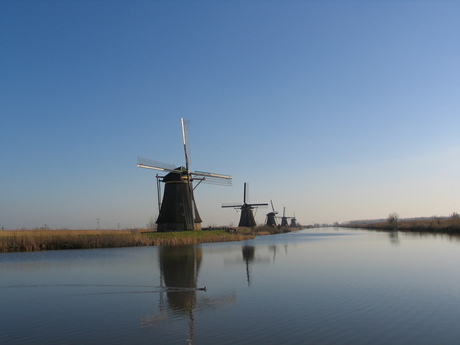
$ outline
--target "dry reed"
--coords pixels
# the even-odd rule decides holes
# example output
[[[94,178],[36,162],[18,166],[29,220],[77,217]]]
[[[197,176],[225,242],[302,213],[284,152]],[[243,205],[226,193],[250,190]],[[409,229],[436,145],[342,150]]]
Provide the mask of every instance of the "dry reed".
[[[453,234],[460,234],[460,218],[450,217],[452,218],[448,218],[432,217],[434,218],[419,220],[399,220],[397,223],[397,231],[418,232],[446,233]],[[363,228],[367,229],[384,230],[394,230],[392,226],[387,222],[381,222],[379,223],[371,223],[355,225],[351,225],[348,227]]]
[[[126,247],[145,246],[178,245],[215,242],[235,241],[239,241],[255,237],[249,234],[230,233],[222,230],[204,231],[193,231],[164,233],[150,232],[144,232],[137,230],[4,230],[0,232],[0,252],[13,252],[68,249],[84,249],[105,248]]]

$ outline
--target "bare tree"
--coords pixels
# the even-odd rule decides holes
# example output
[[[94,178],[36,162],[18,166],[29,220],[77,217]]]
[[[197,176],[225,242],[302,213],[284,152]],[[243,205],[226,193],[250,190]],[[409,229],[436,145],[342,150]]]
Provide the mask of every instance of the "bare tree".
[[[388,216],[387,220],[390,226],[393,230],[396,230],[398,228],[398,224],[399,216],[396,212],[392,213]]]

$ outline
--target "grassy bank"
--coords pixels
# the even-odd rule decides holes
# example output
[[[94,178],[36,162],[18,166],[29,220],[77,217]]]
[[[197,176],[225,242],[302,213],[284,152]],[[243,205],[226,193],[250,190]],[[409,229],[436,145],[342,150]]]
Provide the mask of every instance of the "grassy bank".
[[[430,219],[418,220],[399,220],[395,228],[388,222],[384,222],[364,224],[357,224],[346,226],[348,227],[378,230],[387,230],[389,231],[394,230],[412,232],[426,232],[437,233],[460,234],[460,218],[444,218],[434,217]]]
[[[234,241],[239,241],[254,238],[254,233],[248,233],[230,232],[222,230],[202,231],[168,232],[163,233],[132,230],[5,230],[0,232],[0,252],[13,252],[70,249],[84,249],[105,248],[147,246],[174,245],[180,245],[202,243]]]

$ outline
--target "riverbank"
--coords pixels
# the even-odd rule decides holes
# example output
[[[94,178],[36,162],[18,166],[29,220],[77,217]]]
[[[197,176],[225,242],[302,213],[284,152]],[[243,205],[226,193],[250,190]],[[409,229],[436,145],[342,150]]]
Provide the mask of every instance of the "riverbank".
[[[238,231],[218,230],[171,232],[154,232],[146,230],[136,230],[4,230],[0,231],[0,252],[16,252],[72,249],[85,249],[108,248],[125,247],[175,245],[181,245],[216,242],[239,241],[255,238],[255,233],[251,231]]]
[[[454,234],[460,234],[460,218],[450,218],[432,217],[434,218],[419,220],[398,220],[396,226],[394,226],[388,222],[368,223],[348,225],[341,225],[341,227],[358,228],[373,230],[381,230],[390,231],[395,230],[399,231],[414,232],[439,233]]]

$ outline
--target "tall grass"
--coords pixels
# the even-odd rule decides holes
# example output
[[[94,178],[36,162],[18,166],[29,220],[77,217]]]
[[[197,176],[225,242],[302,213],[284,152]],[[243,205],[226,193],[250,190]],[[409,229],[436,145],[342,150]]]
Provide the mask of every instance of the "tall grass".
[[[399,220],[397,223],[397,230],[401,231],[424,232],[443,233],[456,234],[460,234],[460,218],[450,217],[452,218],[446,218],[434,217],[430,219],[416,220]],[[385,230],[395,230],[390,223],[386,222],[382,222],[380,223],[374,223],[354,225],[350,225],[350,227],[355,227],[368,229]]]
[[[82,249],[105,248],[147,246],[172,245],[179,245],[214,242],[237,241],[254,238],[253,234],[230,233],[222,230],[204,231],[167,232],[163,233],[151,232],[144,232],[136,230],[4,230],[0,232],[0,252],[13,252],[68,249]]]

